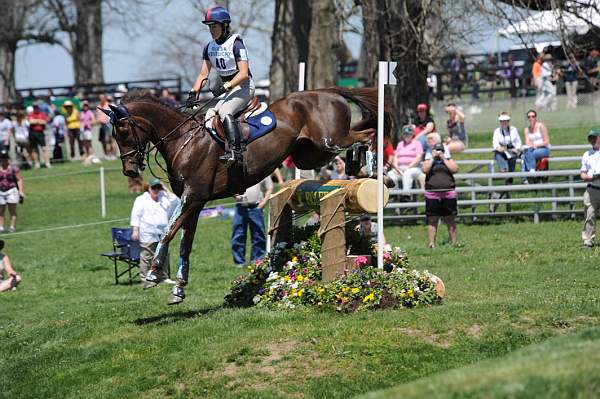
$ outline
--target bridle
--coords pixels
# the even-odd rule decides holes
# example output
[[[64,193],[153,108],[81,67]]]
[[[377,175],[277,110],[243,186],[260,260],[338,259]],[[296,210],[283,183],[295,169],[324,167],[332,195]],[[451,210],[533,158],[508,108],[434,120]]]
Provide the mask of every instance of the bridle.
[[[127,161],[138,166],[141,171],[145,170],[145,164],[144,160],[149,153],[146,149],[147,145],[142,144],[137,131],[134,127],[140,128],[143,132],[150,133],[147,129],[143,127],[136,121],[129,116],[128,116],[118,119],[117,123],[113,123],[112,134],[116,141],[116,133],[117,126],[126,123],[130,125],[129,131],[133,134],[135,142],[133,149],[119,156],[122,161]]]

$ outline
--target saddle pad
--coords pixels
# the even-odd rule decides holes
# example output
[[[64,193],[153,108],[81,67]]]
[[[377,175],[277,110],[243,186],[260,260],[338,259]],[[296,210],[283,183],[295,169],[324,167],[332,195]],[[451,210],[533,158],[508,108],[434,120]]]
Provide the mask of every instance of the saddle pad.
[[[250,144],[250,143],[274,130],[277,124],[275,115],[267,108],[263,111],[247,118],[242,124],[243,129],[245,124],[250,129],[246,144]],[[212,126],[212,119],[206,123],[205,127],[213,139],[220,145],[224,147],[225,143]]]

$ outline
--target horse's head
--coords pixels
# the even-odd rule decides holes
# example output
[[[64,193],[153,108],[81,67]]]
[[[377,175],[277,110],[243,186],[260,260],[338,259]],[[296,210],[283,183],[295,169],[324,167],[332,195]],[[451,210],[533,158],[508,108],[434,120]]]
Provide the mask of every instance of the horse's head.
[[[113,125],[113,135],[118,145],[121,156],[123,170],[123,174],[129,177],[137,177],[145,167],[146,146],[149,141],[149,133],[152,128],[148,121],[141,117],[130,114],[129,110],[122,104],[117,106],[109,105],[110,110],[100,109],[109,116]]]

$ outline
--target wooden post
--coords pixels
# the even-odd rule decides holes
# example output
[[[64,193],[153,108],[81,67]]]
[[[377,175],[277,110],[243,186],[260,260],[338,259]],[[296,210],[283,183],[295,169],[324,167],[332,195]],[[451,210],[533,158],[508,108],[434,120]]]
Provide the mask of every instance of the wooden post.
[[[328,282],[334,280],[337,274],[343,273],[346,268],[346,251],[345,228],[345,218],[344,203],[347,192],[343,187],[330,193],[321,200],[321,225],[319,232],[322,238],[322,253],[321,257],[322,271],[322,282]]]
[[[271,248],[281,242],[288,242],[292,223],[292,210],[289,205],[289,201],[295,190],[287,187],[278,192],[270,198],[269,206],[270,224],[268,234],[271,235]]]

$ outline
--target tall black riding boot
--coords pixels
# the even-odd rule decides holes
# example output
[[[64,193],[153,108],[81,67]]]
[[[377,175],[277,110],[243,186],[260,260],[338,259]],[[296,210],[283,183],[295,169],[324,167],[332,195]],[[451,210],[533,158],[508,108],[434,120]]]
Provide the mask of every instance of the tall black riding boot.
[[[223,121],[223,126],[225,133],[227,142],[225,154],[219,158],[220,161],[228,166],[241,160],[241,130],[238,121],[235,120],[232,115],[227,114]]]

